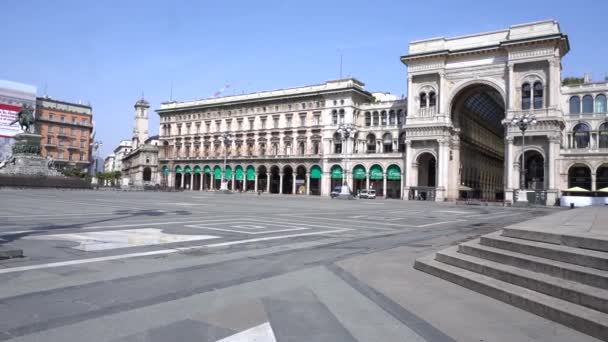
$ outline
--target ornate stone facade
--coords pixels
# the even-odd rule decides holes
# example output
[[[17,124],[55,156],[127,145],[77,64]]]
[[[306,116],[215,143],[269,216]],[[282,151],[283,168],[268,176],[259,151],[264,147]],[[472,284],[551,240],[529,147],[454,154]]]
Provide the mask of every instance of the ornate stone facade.
[[[452,200],[463,198],[514,201],[517,197],[522,183],[545,203],[553,204],[563,190],[572,185],[586,185],[593,191],[608,181],[608,128],[606,112],[607,83],[588,83],[571,87],[561,85],[561,59],[569,50],[568,39],[554,20],[513,26],[504,30],[452,38],[438,38],[412,42],[407,55],[400,58],[408,68],[408,95],[406,99],[373,97],[356,78],[342,79],[311,86],[184,102],[164,102],[157,111],[160,117],[160,166],[163,171],[162,182],[169,186],[198,190],[218,189],[222,178],[229,180],[232,189],[328,195],[332,189],[345,181],[353,191],[373,186],[381,196],[410,199]],[[520,182],[522,151],[522,135],[519,129],[510,124],[513,118],[533,114],[539,122],[525,131],[525,182]],[[336,131],[343,125],[355,126],[356,133],[342,141]],[[229,133],[233,139],[222,140],[223,133]]]

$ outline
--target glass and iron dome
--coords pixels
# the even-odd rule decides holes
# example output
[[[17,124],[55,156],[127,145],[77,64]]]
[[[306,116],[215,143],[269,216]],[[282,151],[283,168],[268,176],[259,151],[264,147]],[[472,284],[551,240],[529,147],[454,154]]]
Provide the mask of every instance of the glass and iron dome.
[[[504,113],[505,111],[502,99],[499,93],[495,91],[486,91],[482,92],[477,92],[473,94],[464,101],[464,107],[470,111],[479,114],[481,121],[485,123],[491,130],[500,135],[503,135],[503,129],[501,121],[504,117]]]

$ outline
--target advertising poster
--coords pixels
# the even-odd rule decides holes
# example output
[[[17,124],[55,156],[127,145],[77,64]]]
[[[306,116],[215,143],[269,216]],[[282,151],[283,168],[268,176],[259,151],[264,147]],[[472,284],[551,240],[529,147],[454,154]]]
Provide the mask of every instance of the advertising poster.
[[[11,154],[11,148],[14,142],[13,136],[23,132],[18,123],[10,125],[17,117],[17,113],[21,110],[23,104],[27,104],[31,108],[35,116],[36,96],[36,87],[15,82],[0,80],[0,161],[8,158]]]

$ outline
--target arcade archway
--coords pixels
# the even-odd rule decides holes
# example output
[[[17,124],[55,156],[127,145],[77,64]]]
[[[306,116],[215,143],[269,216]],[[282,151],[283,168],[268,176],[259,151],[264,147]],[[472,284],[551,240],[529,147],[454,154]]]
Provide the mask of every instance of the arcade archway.
[[[467,195],[468,198],[487,199],[491,200],[504,198],[504,149],[505,131],[501,121],[505,118],[505,102],[500,92],[491,86],[484,84],[473,84],[459,91],[453,99],[451,114],[453,125],[460,130],[460,141],[458,183],[452,186],[471,189]]]

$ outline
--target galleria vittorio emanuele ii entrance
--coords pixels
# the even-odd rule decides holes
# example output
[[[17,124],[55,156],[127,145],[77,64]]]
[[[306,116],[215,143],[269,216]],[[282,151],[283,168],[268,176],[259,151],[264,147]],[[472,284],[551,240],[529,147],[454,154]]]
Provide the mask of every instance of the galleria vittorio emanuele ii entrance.
[[[504,171],[505,132],[502,121],[505,117],[505,103],[501,94],[491,86],[483,84],[475,84],[466,87],[457,94],[452,102],[451,118],[456,131],[459,135],[460,145],[459,157],[460,161],[458,173],[458,198],[464,198],[485,199],[490,200],[500,200],[504,198],[504,185],[503,181]]]

